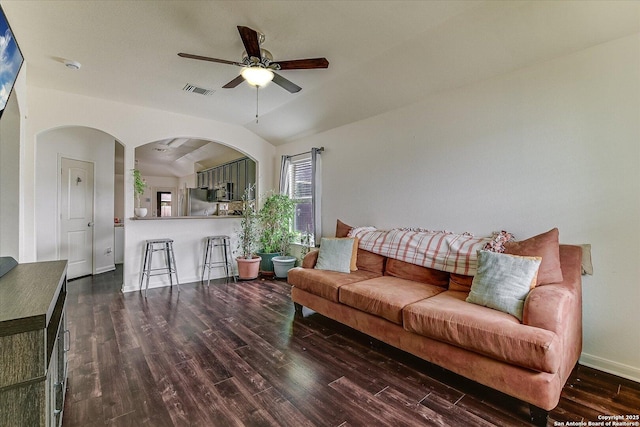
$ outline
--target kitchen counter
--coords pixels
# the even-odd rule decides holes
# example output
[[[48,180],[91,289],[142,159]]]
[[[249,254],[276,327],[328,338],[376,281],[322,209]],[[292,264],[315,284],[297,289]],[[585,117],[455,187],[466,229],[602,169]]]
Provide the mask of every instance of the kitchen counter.
[[[241,218],[241,215],[224,215],[220,216],[216,215],[210,215],[206,216],[202,215],[200,216],[182,216],[160,217],[144,217],[140,218],[136,217],[131,217],[130,219],[138,221],[161,220],[198,219],[214,219],[237,218]]]
[[[201,216],[153,217],[126,219],[124,234],[125,253],[124,260],[123,291],[137,291],[140,287],[140,275],[144,254],[145,240],[166,238],[174,240],[173,245],[178,276],[180,283],[191,283],[200,281],[204,256],[205,244],[207,236],[226,235],[231,238],[230,248],[234,258],[238,246],[237,233],[240,227],[241,216],[235,215],[225,216]],[[169,286],[168,275],[158,275],[150,278],[149,288]],[[159,268],[163,265],[164,259],[163,255],[153,256],[153,268]],[[212,278],[222,277],[225,269],[215,269],[212,273]]]

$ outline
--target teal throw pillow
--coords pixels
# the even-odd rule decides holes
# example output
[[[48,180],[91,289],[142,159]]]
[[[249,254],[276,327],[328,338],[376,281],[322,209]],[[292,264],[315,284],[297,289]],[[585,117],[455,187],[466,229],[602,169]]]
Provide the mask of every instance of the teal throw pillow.
[[[529,292],[536,284],[538,270],[541,262],[541,257],[529,257],[505,254],[486,251],[478,251],[478,266],[477,273],[474,277],[470,291],[466,301],[472,303],[485,306],[511,314],[522,321],[524,302]]]
[[[322,238],[317,261],[315,268],[322,270],[328,270],[346,273],[350,273],[351,260],[354,246],[355,239],[351,238]]]

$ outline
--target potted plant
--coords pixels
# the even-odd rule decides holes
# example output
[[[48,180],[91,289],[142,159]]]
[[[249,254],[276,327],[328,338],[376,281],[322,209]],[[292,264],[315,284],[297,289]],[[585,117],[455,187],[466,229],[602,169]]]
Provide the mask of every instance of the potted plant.
[[[295,203],[290,199],[288,195],[272,193],[265,200],[263,205],[258,214],[260,225],[260,238],[261,252],[257,253],[262,257],[260,268],[262,274],[269,275],[274,274],[273,263],[273,257],[286,255],[289,249],[292,237],[290,226],[293,220],[295,211]]]
[[[313,235],[309,229],[308,225],[306,231],[301,233],[301,237],[300,239],[302,248],[301,249],[301,256],[303,259],[305,255],[310,252],[310,250],[313,245],[312,243]]]
[[[136,217],[145,217],[147,214],[147,208],[140,207],[140,197],[143,195],[147,185],[138,169],[133,169],[132,171],[134,182],[133,180],[135,198],[136,200],[136,205],[134,209],[134,213]]]
[[[293,233],[289,232],[281,241],[280,251],[278,255],[272,258],[272,261],[274,269],[274,276],[278,278],[288,278],[288,271],[295,266],[297,259],[296,257],[289,254],[290,245],[294,235]]]
[[[258,277],[261,258],[255,254],[258,238],[258,220],[255,208],[255,200],[251,200],[250,197],[255,186],[253,185],[246,188],[242,197],[243,206],[242,215],[238,232],[238,248],[241,254],[236,259],[238,266],[238,278],[241,280],[252,280]]]

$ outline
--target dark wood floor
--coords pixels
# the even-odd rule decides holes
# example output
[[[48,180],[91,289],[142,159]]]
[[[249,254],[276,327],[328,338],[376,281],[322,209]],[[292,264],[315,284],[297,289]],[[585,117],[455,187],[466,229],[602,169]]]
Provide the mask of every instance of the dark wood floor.
[[[68,387],[63,420],[63,426],[222,426],[235,425],[258,426],[399,426],[430,425],[447,426],[528,425],[528,405],[450,373],[378,342],[314,313],[307,313],[304,319],[294,319],[289,287],[285,282],[266,280],[206,286],[199,284],[182,285],[180,293],[166,288],[149,291],[146,300],[139,292],[120,294],[121,270],[69,282],[68,312],[71,340]],[[640,413],[640,384],[580,366],[574,371],[565,388],[560,404],[550,415],[550,426],[556,421],[596,421],[599,415],[624,415]]]

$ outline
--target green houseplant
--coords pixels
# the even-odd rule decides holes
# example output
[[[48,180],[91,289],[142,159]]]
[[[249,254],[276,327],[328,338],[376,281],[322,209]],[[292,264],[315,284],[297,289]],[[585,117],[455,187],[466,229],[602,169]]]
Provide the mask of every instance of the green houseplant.
[[[145,217],[147,214],[147,208],[140,207],[140,198],[144,193],[147,185],[138,169],[132,169],[134,193],[136,202],[134,210],[135,217]]]
[[[285,194],[272,193],[266,197],[263,205],[258,214],[260,226],[260,240],[261,252],[257,254],[263,258],[260,267],[261,273],[269,275],[274,273],[272,258],[279,255],[284,256],[288,253],[293,235],[290,229],[294,216],[295,210],[295,203]]]
[[[240,254],[236,259],[238,266],[238,277],[242,280],[251,280],[258,277],[259,265],[261,258],[255,254],[259,237],[258,232],[258,220],[255,205],[255,200],[251,200],[249,195],[253,193],[255,185],[246,188],[242,197],[243,207],[239,230],[237,234],[238,240],[238,247]]]

